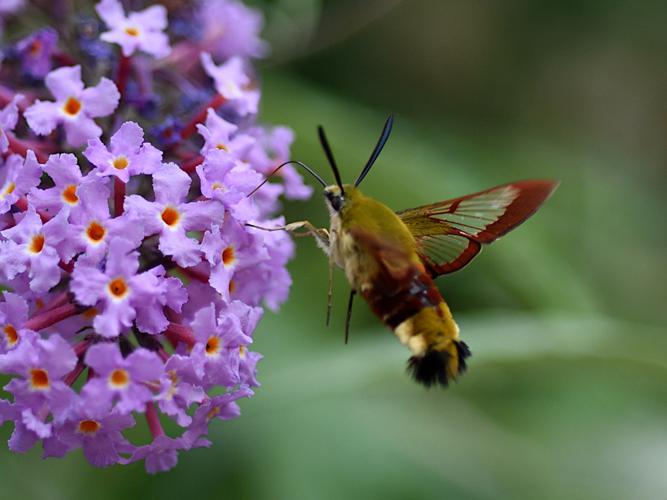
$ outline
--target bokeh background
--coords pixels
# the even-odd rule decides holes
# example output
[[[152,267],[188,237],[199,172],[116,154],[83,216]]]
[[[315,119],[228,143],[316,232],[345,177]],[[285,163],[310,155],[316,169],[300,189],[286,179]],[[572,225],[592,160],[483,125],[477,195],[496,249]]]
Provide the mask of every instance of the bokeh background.
[[[291,266],[294,283],[290,299],[278,314],[267,314],[256,334],[256,348],[266,356],[259,367],[262,386],[252,400],[242,402],[243,417],[213,426],[213,447],[183,454],[175,471],[147,477],[141,464],[96,471],[77,452],[62,460],[41,461],[38,449],[22,457],[0,452],[2,498],[299,498],[616,499],[658,499],[667,497],[667,290],[665,218],[667,138],[667,2],[621,0],[470,0],[276,0],[253,3],[264,10],[273,54],[260,65],[263,90],[261,121],[288,124],[297,134],[293,155],[330,176],[314,132],[317,124],[325,125],[345,179],[354,179],[370,153],[388,112],[396,113],[395,131],[373,172],[364,183],[365,192],[398,209],[452,197],[521,178],[555,178],[563,183],[537,216],[483,252],[471,266],[438,282],[473,352],[468,373],[448,390],[423,390],[403,373],[408,353],[359,300],[354,309],[350,345],[342,345],[348,287],[341,272],[336,277],[333,323],[325,328],[327,263],[312,241],[299,239],[297,257]],[[324,227],[329,222],[318,192],[310,202],[286,205],[288,220],[308,219]],[[0,431],[3,440],[11,433],[7,424]]]

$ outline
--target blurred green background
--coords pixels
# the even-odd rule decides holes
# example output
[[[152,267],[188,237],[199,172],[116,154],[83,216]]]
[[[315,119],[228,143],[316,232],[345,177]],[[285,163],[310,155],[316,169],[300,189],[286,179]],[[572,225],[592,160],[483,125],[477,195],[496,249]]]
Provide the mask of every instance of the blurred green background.
[[[278,314],[267,314],[256,334],[256,348],[266,356],[259,367],[262,386],[252,400],[242,402],[242,418],[212,426],[213,447],[182,454],[178,468],[166,474],[147,476],[141,464],[98,471],[86,465],[78,452],[63,460],[40,461],[38,450],[21,457],[2,452],[2,498],[256,498],[279,499],[341,498],[574,499],[658,499],[667,497],[667,362],[665,237],[667,138],[667,2],[617,0],[547,1],[366,0],[352,1],[278,0],[258,4],[267,12],[267,36],[275,51],[262,65],[262,122],[289,124],[298,135],[292,154],[330,176],[314,132],[318,123],[325,125],[345,179],[353,179],[369,155],[389,111],[397,114],[393,136],[364,186],[365,192],[398,209],[452,197],[523,178],[554,178],[563,181],[556,193],[533,219],[486,250],[469,267],[438,282],[473,353],[467,374],[447,390],[423,390],[403,373],[408,353],[358,300],[354,310],[350,345],[343,346],[343,327],[348,287],[341,272],[337,275],[332,327],[324,327],[327,261],[311,240],[299,240],[297,256],[290,267],[294,282],[291,297]],[[288,220],[308,219],[324,227],[329,222],[318,192],[310,202],[287,205]]]

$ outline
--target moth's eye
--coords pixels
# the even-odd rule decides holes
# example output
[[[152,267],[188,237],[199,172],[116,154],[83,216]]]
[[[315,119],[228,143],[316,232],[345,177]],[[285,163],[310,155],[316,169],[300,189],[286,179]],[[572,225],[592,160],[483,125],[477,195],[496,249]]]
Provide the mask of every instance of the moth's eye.
[[[335,211],[339,211],[342,207],[343,203],[343,197],[330,192],[325,192],[325,195],[332,207]]]
[[[335,211],[339,211],[342,207],[343,203],[343,198],[340,196],[331,196],[330,201],[332,206]]]

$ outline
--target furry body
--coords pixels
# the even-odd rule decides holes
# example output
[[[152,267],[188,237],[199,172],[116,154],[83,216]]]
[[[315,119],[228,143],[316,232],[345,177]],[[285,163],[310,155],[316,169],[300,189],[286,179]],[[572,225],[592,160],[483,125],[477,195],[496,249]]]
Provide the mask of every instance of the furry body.
[[[467,347],[459,339],[459,330],[448,307],[424,266],[417,252],[417,243],[401,219],[390,209],[379,201],[365,196],[353,185],[344,185],[345,203],[338,211],[329,205],[331,216],[328,253],[334,264],[343,269],[352,288],[366,300],[374,313],[395,333],[400,341],[409,348],[413,355],[409,361],[409,368],[418,381],[428,386],[438,382],[444,385],[466,368],[464,360],[469,354]],[[327,190],[338,190],[338,186],[329,186]]]

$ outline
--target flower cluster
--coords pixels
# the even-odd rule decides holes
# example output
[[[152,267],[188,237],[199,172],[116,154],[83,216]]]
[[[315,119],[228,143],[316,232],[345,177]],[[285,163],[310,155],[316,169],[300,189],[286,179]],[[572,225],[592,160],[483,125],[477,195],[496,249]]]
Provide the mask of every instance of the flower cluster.
[[[210,421],[239,416],[238,399],[252,396],[260,354],[249,349],[264,306],[275,309],[286,299],[291,282],[286,267],[294,248],[286,233],[261,231],[247,224],[281,225],[279,198],[304,199],[312,193],[293,169],[282,169],[282,182],[268,184],[251,197],[250,193],[276,165],[288,159],[293,135],[287,127],[266,128],[255,123],[261,93],[249,58],[262,55],[267,49],[258,36],[262,16],[235,0],[201,0],[193,11],[170,11],[158,4],[137,12],[125,12],[119,0],[101,0],[88,17],[59,15],[76,20],[66,41],[48,26],[5,45],[0,93],[0,215],[0,373],[12,376],[5,388],[11,399],[0,399],[0,422],[14,422],[9,449],[24,453],[40,441],[45,457],[60,457],[80,447],[90,463],[100,467],[144,460],[148,472],[164,471],[176,465],[178,451],[210,445],[206,437]],[[130,442],[125,431],[146,419],[144,442]],[[205,29],[198,38],[184,26],[205,20]],[[183,66],[183,54],[196,54],[195,64]],[[222,30],[213,30],[210,21],[213,12]]]

